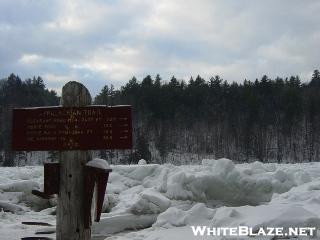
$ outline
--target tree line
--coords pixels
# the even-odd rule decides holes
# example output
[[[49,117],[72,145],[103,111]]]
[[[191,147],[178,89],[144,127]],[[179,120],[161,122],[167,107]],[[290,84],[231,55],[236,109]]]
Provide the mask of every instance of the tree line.
[[[302,83],[298,75],[285,78],[279,77],[272,79],[265,75],[260,79],[253,81],[246,80],[242,83],[229,83],[218,76],[211,77],[208,81],[198,75],[195,79],[191,77],[189,81],[179,80],[173,76],[169,81],[163,81],[158,74],[154,79],[149,75],[140,82],[134,77],[118,90],[115,90],[113,86],[105,86],[95,98],[95,103],[108,105],[123,104],[133,104],[134,114],[135,138],[138,156],[153,162],[178,162],[181,155],[195,154],[201,157],[195,161],[211,156],[218,158],[225,157],[240,161],[268,161],[285,162],[320,161],[320,73],[316,69],[308,83]]]
[[[4,166],[12,166],[16,165],[18,160],[23,160],[24,154],[19,152],[15,152],[11,151],[11,142],[12,120],[12,112],[13,108],[24,107],[52,106],[59,105],[59,98],[56,92],[52,90],[48,90],[45,86],[43,79],[39,76],[22,80],[18,75],[12,74],[7,78],[0,80],[0,151],[4,154],[0,154],[0,162],[2,162]]]
[[[128,162],[135,162],[142,157],[149,162],[163,163],[164,162],[181,163],[181,156],[199,156],[190,161],[198,161],[209,156],[216,158],[226,157],[240,162],[257,160],[264,162],[270,161],[285,162],[320,161],[320,72],[315,69],[309,82],[303,84],[298,76],[270,78],[266,75],[253,81],[245,80],[241,83],[229,83],[217,75],[206,80],[200,76],[187,80],[179,80],[173,76],[170,80],[164,80],[158,75],[153,79],[149,74],[139,82],[135,76],[119,89],[115,89],[112,85],[105,85],[94,100],[94,104],[110,105],[129,104],[133,106],[134,125],[134,150],[122,159],[123,163]],[[8,140],[10,125],[9,113],[13,107],[39,106],[58,105],[59,99],[56,92],[47,90],[41,77],[30,79],[23,81],[12,73],[7,79],[0,81],[1,128],[0,147],[10,155]],[[103,150],[99,153],[103,156],[116,156],[113,152]],[[4,159],[11,158],[5,154]]]

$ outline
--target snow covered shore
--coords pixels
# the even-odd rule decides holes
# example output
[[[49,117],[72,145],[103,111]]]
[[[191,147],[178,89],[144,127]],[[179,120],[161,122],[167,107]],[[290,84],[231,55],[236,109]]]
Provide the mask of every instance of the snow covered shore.
[[[104,209],[101,222],[94,224],[93,228],[94,236],[109,239],[186,239],[206,239],[206,237],[194,237],[190,226],[197,225],[212,227],[228,227],[247,226],[256,229],[263,226],[274,227],[313,227],[320,228],[320,163],[284,164],[264,164],[257,162],[249,164],[234,164],[231,160],[225,159],[218,160],[203,160],[202,165],[183,166],[165,165],[122,165],[110,166],[113,170],[109,178]],[[41,189],[43,181],[43,167],[19,167],[14,168],[0,168],[0,206],[3,210],[0,214],[0,239],[10,240],[33,235],[40,227],[22,225],[21,221],[40,221],[55,224],[54,208],[56,204],[54,200],[43,200],[31,195],[31,189]],[[208,236],[212,239],[221,239],[218,237]]]

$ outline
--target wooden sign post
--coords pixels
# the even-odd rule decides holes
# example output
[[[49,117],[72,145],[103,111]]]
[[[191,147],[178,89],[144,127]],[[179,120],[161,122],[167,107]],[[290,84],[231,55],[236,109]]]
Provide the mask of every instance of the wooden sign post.
[[[73,239],[76,240],[91,240],[91,228],[85,228],[84,223],[84,181],[85,177],[84,168],[87,162],[91,160],[91,155],[89,151],[73,150],[75,151],[64,151],[60,152],[59,160],[60,164],[60,184],[58,201],[57,206],[57,216],[56,239],[61,240]],[[89,91],[82,84],[75,82],[69,82],[62,88],[62,97],[61,102],[63,107],[83,107],[91,104],[91,97]]]
[[[101,172],[97,171],[94,178],[87,176],[85,171],[87,162],[91,161],[91,149],[128,149],[132,148],[132,131],[131,110],[131,106],[115,106],[111,107],[103,106],[91,106],[91,97],[89,92],[82,84],[73,81],[67,83],[62,90],[61,106],[46,108],[36,108],[14,109],[13,114],[13,136],[12,148],[15,150],[59,150],[59,164],[52,165],[45,168],[45,173],[47,173],[47,183],[45,174],[45,186],[52,189],[44,189],[44,193],[37,193],[45,197],[49,194],[58,193],[56,240],[87,240],[91,239],[91,221],[87,219],[88,213],[88,208],[87,203],[91,203],[92,198],[84,195],[93,189],[87,190],[88,186],[93,186],[94,183],[86,184],[84,179],[95,179],[100,182],[98,187],[102,190],[98,195],[101,210],[108,173]],[[54,176],[59,171],[59,175],[57,178],[58,184],[53,182]],[[100,216],[95,217],[98,221]]]

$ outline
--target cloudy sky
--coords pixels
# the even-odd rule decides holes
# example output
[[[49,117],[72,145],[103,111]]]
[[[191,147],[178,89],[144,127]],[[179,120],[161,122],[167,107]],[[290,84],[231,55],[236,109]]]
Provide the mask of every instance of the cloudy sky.
[[[187,79],[198,74],[207,79],[217,74],[229,81],[242,82],[245,78],[253,80],[267,73],[270,77],[294,75],[300,75],[303,81],[308,81],[313,70],[320,68],[320,0],[314,0],[49,0],[0,0],[0,78],[6,77],[12,72],[17,74],[23,79],[37,75],[43,76],[48,88],[59,90],[66,81],[77,80],[85,84],[95,96],[105,84],[113,84],[118,87],[125,83],[134,75],[140,80],[148,74],[155,76],[158,72],[165,81],[173,75],[180,79]]]

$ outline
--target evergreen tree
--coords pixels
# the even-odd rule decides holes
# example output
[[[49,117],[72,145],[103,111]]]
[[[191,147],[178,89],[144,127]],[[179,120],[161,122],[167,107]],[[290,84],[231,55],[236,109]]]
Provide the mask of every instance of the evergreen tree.
[[[149,149],[149,144],[148,140],[144,135],[140,134],[137,137],[137,145],[136,145],[138,156],[139,159],[143,159],[150,163],[151,159],[151,153]]]
[[[313,72],[310,84],[311,86],[319,88],[320,86],[320,74],[319,70],[314,70],[314,72]]]
[[[162,80],[159,74],[157,74],[155,79],[154,84],[155,88],[158,88],[158,90],[161,86],[161,80]]]
[[[97,96],[96,96],[94,100],[94,104],[101,105],[107,105],[111,102],[110,99],[110,90],[108,86],[106,84]]]

